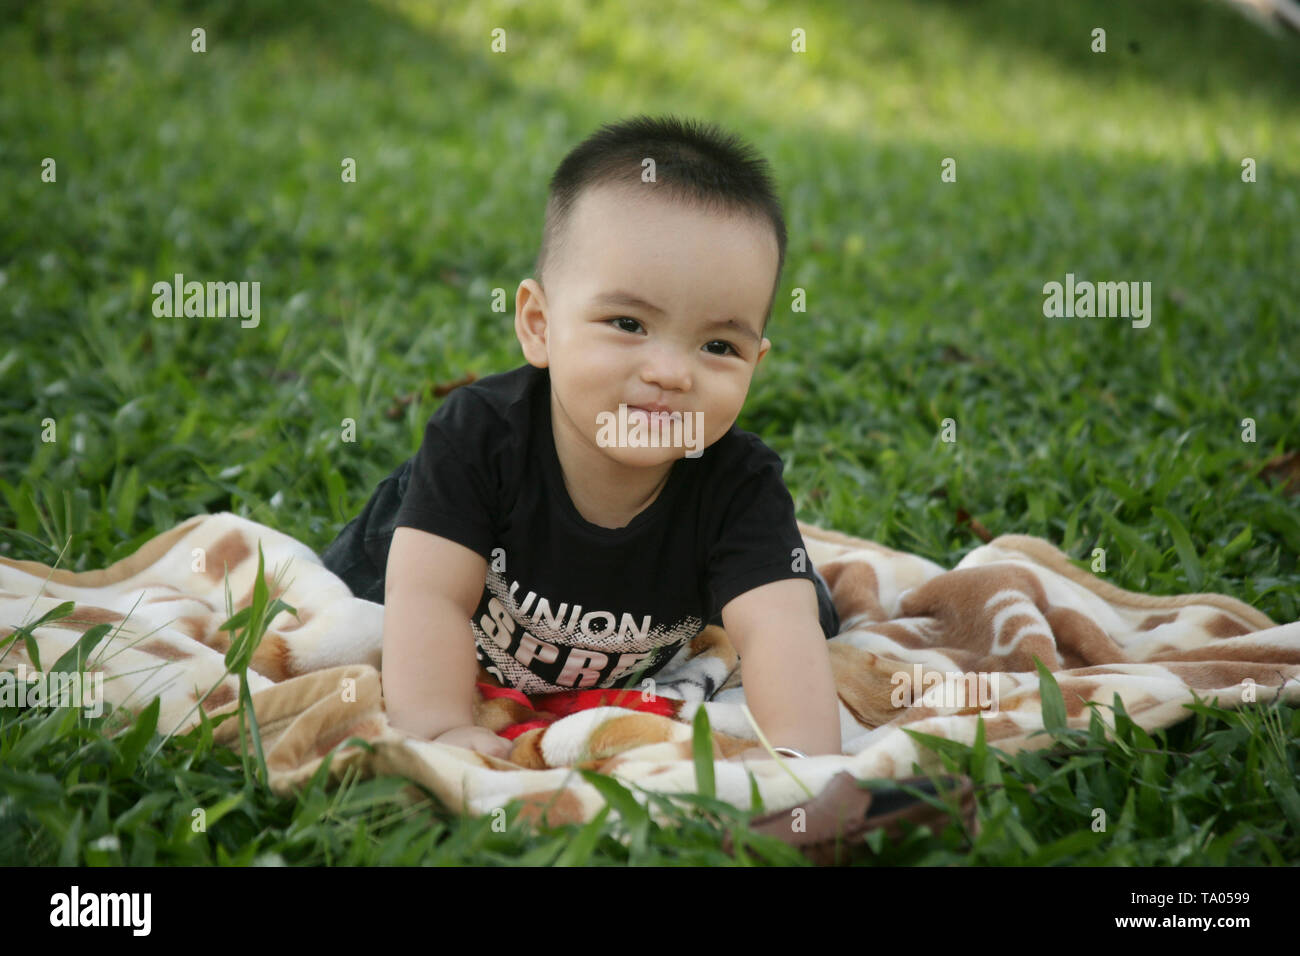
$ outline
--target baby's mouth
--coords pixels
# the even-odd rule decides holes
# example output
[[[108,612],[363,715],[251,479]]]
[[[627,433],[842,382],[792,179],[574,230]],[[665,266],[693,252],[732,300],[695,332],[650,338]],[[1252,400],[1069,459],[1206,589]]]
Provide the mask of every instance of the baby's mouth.
[[[644,416],[651,420],[682,421],[682,413],[678,411],[657,411],[644,408],[640,406],[627,406],[629,414],[635,413]]]

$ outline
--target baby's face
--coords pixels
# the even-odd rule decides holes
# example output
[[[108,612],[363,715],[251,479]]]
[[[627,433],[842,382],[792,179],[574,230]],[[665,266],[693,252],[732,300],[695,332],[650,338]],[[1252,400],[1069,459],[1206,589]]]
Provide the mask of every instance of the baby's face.
[[[556,403],[579,437],[621,464],[649,468],[685,456],[687,447],[612,447],[602,440],[602,427],[626,405],[629,425],[633,406],[661,405],[690,418],[689,428],[700,427],[694,441],[699,451],[713,444],[733,425],[742,407],[757,363],[771,345],[760,333],[778,262],[777,240],[770,226],[761,220],[725,218],[653,197],[654,183],[636,187],[591,189],[579,198],[567,235],[569,242],[545,293],[545,341],[527,359],[548,366]]]

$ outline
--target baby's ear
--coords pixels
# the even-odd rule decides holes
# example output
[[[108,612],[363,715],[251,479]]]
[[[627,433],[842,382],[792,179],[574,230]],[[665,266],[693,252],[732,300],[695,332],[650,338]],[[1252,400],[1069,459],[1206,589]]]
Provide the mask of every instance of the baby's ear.
[[[534,279],[529,278],[521,281],[516,297],[515,331],[525,357],[530,364],[539,367],[546,367],[548,363],[546,352],[546,329],[547,319],[544,293]]]

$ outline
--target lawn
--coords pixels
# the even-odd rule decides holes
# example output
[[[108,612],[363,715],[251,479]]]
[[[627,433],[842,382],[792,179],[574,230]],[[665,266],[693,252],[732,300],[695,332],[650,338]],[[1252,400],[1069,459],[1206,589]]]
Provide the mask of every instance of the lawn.
[[[793,15],[770,3],[577,4],[333,2],[0,3],[0,175],[0,554],[83,570],[105,566],[191,515],[230,509],[322,549],[394,466],[417,448],[440,383],[522,365],[512,327],[514,287],[532,271],[549,175],[566,151],[601,123],[646,111],[712,119],[752,140],[775,167],[791,240],[764,359],[739,422],[782,454],[799,516],[952,566],[988,532],[1042,535],[1090,569],[1095,548],[1107,550],[1106,579],[1135,592],[1227,592],[1283,623],[1300,619],[1300,484],[1275,479],[1300,448],[1300,39],[1271,37],[1219,3],[1165,0],[1136,3],[923,0],[801,4]],[[40,708],[0,712],[0,863],[34,863],[721,862],[720,834],[744,821],[720,805],[626,847],[616,825],[536,833],[403,800],[398,779],[311,787],[294,801],[271,796],[246,779],[238,755],[209,749],[199,733],[154,750],[147,713],[122,737]],[[1276,864],[1300,858],[1300,711],[1259,705],[1235,713],[1204,706],[1166,733],[1058,738],[1056,751],[1009,757],[950,746],[953,767],[982,781],[982,834],[974,842],[956,828],[854,847],[854,863]],[[174,276],[261,281],[261,322],[155,317],[151,286]],[[1151,319],[1046,317],[1043,286],[1076,279],[1151,282]],[[790,862],[782,848],[756,844],[753,861]],[[192,807],[209,807],[207,834],[190,830]],[[1089,813],[1100,805],[1115,822],[1098,834]],[[806,31],[807,53],[791,53],[791,30]],[[357,182],[342,182],[341,161],[356,159]],[[792,290],[806,291],[807,312],[790,311]],[[1094,27],[1106,29],[1107,52],[1092,52]],[[194,28],[206,30],[206,53],[191,51]],[[490,50],[495,28],[506,30],[506,53]],[[356,420],[356,441],[339,440],[343,420]],[[957,442],[940,440],[945,419],[956,422]],[[509,310],[491,311],[499,287]]]

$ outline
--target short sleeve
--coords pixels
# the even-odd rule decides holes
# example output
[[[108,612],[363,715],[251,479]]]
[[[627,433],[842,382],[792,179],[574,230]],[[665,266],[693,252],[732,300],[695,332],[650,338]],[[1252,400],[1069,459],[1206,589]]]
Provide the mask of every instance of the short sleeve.
[[[414,528],[455,541],[489,559],[494,542],[496,483],[490,453],[494,436],[499,434],[494,416],[486,404],[463,389],[457,389],[450,394],[427,424],[422,442],[414,458],[409,482],[397,514],[395,526]]]
[[[717,500],[723,516],[707,552],[707,572],[713,615],[741,594],[768,583],[791,578],[815,579],[802,537],[798,529],[793,501],[782,479],[783,466],[780,458],[772,450],[760,445],[760,450],[738,485],[725,500]]]

